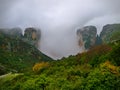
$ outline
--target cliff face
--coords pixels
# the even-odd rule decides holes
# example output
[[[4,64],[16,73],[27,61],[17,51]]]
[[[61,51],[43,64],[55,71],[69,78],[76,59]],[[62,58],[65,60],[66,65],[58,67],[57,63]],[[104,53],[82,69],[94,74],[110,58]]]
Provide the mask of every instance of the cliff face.
[[[78,42],[78,43],[80,47],[84,47],[85,50],[87,50],[92,47],[96,45],[105,44],[103,43],[108,43],[118,40],[120,40],[120,24],[107,24],[109,25],[105,25],[102,30],[100,34],[101,35],[97,35],[97,30],[95,26],[87,26],[77,30]]]
[[[40,29],[32,28],[33,27],[29,28],[26,28],[23,36],[22,31],[22,29],[20,28],[4,29],[0,29],[0,33],[3,33],[8,36],[14,38],[23,40],[23,41],[36,47],[37,49],[39,46],[39,40],[40,42],[41,34]]]
[[[41,38],[41,33],[39,29],[31,28],[26,28],[24,34],[24,39],[23,40],[28,43],[35,46],[36,47],[38,47],[40,38]]]
[[[116,38],[115,39],[119,38],[120,38],[120,37],[120,35],[119,35],[117,35],[119,33],[120,34],[120,28],[120,24],[107,24],[109,25],[105,25],[103,28],[101,33],[100,34],[100,38],[102,39],[103,43],[108,43],[112,41],[113,35],[114,37],[116,33],[116,35]],[[118,38],[117,36],[119,36]]]
[[[88,26],[84,27],[82,29],[78,29],[77,32],[77,36],[80,38],[78,39],[79,41],[78,43],[80,47],[83,46],[86,48],[84,49],[88,49],[94,45],[95,45],[96,38],[97,32],[97,30],[95,26]]]

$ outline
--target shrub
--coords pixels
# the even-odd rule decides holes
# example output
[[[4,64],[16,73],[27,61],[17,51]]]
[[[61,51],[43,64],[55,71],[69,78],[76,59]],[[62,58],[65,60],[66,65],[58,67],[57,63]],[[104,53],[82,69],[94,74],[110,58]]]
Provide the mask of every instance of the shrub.
[[[49,67],[49,63],[47,62],[40,62],[42,63],[37,63],[32,67],[34,68],[32,68],[35,73],[39,73],[44,69],[48,67]]]

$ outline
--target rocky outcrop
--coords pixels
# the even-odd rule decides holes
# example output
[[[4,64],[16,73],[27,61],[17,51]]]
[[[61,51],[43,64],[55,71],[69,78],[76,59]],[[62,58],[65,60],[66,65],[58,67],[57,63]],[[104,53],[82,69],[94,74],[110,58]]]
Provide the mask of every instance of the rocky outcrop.
[[[9,30],[8,33],[10,35],[17,38],[22,38],[23,37],[22,33],[22,29],[20,28],[13,28]]]
[[[103,28],[101,33],[100,34],[100,38],[102,39],[103,43],[108,43],[112,41],[112,39],[113,35],[118,33],[119,32],[120,34],[120,24],[107,24],[109,25],[105,25]],[[118,37],[114,38],[117,39],[117,38]],[[118,36],[120,36],[119,34]]]
[[[40,38],[41,38],[41,33],[39,29],[31,28],[26,28],[24,34],[24,41],[28,43],[37,47],[38,47]]]
[[[80,47],[82,46],[83,47],[84,45],[85,49],[89,49],[91,47],[95,45],[96,40],[97,30],[95,26],[87,26],[85,27],[84,27],[80,29],[77,30],[77,36],[79,37],[78,41],[79,39],[78,43]]]
[[[17,28],[7,29],[0,29],[0,32],[5,34],[11,37],[18,38],[22,38],[23,37],[22,33],[22,29],[18,27]]]
[[[107,24],[109,25],[105,25],[102,30],[100,34],[101,35],[97,35],[97,30],[95,26],[86,26],[82,28],[77,30],[78,42],[78,43],[80,47],[84,47],[85,50],[87,50],[93,46],[100,45],[101,44],[108,43],[118,40],[120,40],[120,24]]]
[[[0,33],[3,33],[8,36],[12,38],[19,39],[23,40],[23,41],[36,47],[37,48],[38,48],[40,39],[41,38],[41,34],[40,29],[35,29],[37,28],[29,27],[31,28],[26,28],[24,32],[24,36],[22,33],[22,29],[20,28],[4,29],[0,29]],[[11,44],[11,43],[9,43],[8,45],[10,48]]]

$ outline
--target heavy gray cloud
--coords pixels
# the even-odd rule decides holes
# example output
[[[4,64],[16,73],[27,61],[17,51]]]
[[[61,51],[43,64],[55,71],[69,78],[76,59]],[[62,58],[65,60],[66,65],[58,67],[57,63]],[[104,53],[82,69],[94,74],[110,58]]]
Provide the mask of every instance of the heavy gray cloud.
[[[98,34],[101,30],[102,26],[108,23],[120,23],[120,12],[119,8],[120,0],[0,0],[0,27],[2,28],[21,27],[23,28],[32,26],[41,28],[42,32],[42,38],[40,44],[40,50],[47,54],[48,55],[54,58],[59,58],[73,54],[75,54],[81,51],[77,44],[76,29],[88,25],[93,25],[97,26],[98,30]]]

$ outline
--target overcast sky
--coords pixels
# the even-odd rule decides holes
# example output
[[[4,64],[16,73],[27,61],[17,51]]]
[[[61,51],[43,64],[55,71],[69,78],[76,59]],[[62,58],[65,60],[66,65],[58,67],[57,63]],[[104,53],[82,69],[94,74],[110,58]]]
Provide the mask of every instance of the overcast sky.
[[[29,27],[33,26],[34,27],[40,28],[42,32],[42,38],[40,44],[40,50],[50,56],[54,58],[59,58],[80,52],[81,50],[77,44],[76,33],[76,29],[88,25],[95,25],[98,29],[98,34],[101,30],[103,25],[107,24],[116,23],[120,23],[120,0],[0,0],[0,27],[3,28],[21,27],[22,28]]]

